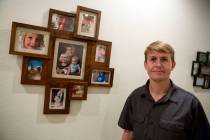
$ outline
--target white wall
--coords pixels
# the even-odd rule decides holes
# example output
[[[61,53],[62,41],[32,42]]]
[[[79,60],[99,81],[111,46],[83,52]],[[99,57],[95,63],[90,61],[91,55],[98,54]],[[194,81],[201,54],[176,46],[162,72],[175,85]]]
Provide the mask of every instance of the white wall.
[[[144,70],[143,63],[144,57],[143,53],[145,48],[151,41],[160,40],[168,42],[173,45],[176,51],[176,56],[177,66],[172,75],[172,78],[176,84],[194,93],[200,100],[203,105],[210,121],[210,101],[210,90],[202,90],[199,88],[192,88],[193,81],[190,75],[192,60],[196,60],[196,51],[210,51],[210,31],[209,27],[210,23],[210,1],[206,0],[87,0],[35,0],[0,0],[0,63],[0,87],[1,91],[0,96],[0,140],[54,140],[58,139],[67,140],[115,140],[120,139],[122,130],[117,125],[118,118],[125,101],[130,92],[136,87],[145,83],[147,76]],[[99,38],[105,40],[112,41],[113,45],[112,47],[111,62],[110,67],[115,67],[114,85],[111,89],[101,88],[89,88],[87,101],[71,101],[70,114],[66,115],[43,115],[44,86],[20,85],[20,79],[21,73],[22,57],[8,54],[9,50],[11,26],[12,21],[23,22],[30,24],[47,27],[48,13],[49,8],[61,10],[69,12],[76,12],[76,5],[80,5],[100,10],[102,11],[100,31]]]

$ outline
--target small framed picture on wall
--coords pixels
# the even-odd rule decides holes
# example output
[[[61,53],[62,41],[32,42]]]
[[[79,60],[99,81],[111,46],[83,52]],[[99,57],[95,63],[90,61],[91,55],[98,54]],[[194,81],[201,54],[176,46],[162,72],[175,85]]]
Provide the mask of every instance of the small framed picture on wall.
[[[200,68],[200,63],[195,61],[193,61],[192,64],[191,76],[195,76],[199,74]]]
[[[63,11],[52,9],[50,9],[49,14],[48,24],[48,28],[55,30],[57,32],[62,33],[73,34],[74,32],[75,22],[76,14],[70,13]]]
[[[206,52],[202,52],[198,51],[197,53],[197,57],[196,61],[200,63],[206,64],[207,62],[207,53]]]
[[[204,84],[204,76],[194,76],[193,86],[195,86],[202,87]]]
[[[71,82],[70,85],[70,91],[69,89],[70,93],[70,100],[86,100],[87,98],[87,92],[88,86],[88,82]]]
[[[91,60],[91,66],[94,67],[107,67],[108,69],[110,61],[111,49],[112,43],[108,41],[105,41],[99,40],[97,41],[92,43]]]
[[[53,83],[50,83],[46,84],[45,91],[44,109],[44,114],[67,114],[69,113],[70,103],[68,89],[68,84],[64,82],[57,82]]]
[[[106,87],[112,87],[113,83],[114,69],[115,68],[94,68],[91,70],[90,81],[90,86],[96,86],[101,87],[99,86]]]
[[[50,48],[51,32],[46,28],[32,25],[14,22],[12,24],[12,28],[10,44],[10,48],[9,53],[11,54],[27,56],[43,58],[49,58],[50,56]]]
[[[75,30],[75,36],[81,38],[85,39],[96,40],[98,39],[99,31],[100,21],[101,15],[101,11],[95,10],[96,9],[91,9],[86,7],[78,6],[77,8]]]
[[[47,79],[47,69],[49,66],[49,60],[47,59],[31,57],[28,57],[24,56],[23,59],[22,69],[21,82],[23,84],[27,84],[42,85],[46,83]]]

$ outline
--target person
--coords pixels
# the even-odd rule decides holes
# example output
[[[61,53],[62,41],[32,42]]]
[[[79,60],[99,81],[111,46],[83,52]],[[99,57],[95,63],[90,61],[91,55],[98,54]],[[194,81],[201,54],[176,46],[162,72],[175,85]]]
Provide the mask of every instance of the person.
[[[160,41],[155,41],[148,46],[145,51],[145,57],[144,66],[148,74],[149,78],[146,84],[134,90],[128,97],[122,111],[119,119],[118,124],[124,130],[122,136],[122,140],[210,140],[210,126],[202,106],[200,102],[194,95],[187,91],[181,88],[174,84],[170,78],[171,71],[175,68],[176,64],[174,57],[174,50],[170,44]]]
[[[44,47],[44,36],[42,34],[38,34],[30,32],[26,32],[23,36],[22,40],[23,48],[27,49],[42,50]]]
[[[99,45],[101,46],[97,46],[97,48],[96,53],[97,51],[95,59],[96,62],[100,62],[104,63],[105,62],[105,58],[106,50],[105,46]]]
[[[53,29],[56,29],[61,31],[62,29],[63,31],[66,23],[66,19],[65,16],[61,15],[54,14],[53,16],[53,20],[51,26]]]
[[[67,55],[65,53],[61,53],[57,64],[56,71],[57,74],[63,74],[67,75],[68,74],[68,70]]]
[[[62,89],[59,89],[57,93],[55,95],[53,101],[54,99],[54,106],[55,108],[59,108],[63,106],[63,104],[64,94]]]
[[[75,56],[75,48],[72,46],[67,46],[65,49],[65,53],[67,57],[67,63],[70,64],[71,64],[72,57]]]
[[[83,18],[81,26],[81,32],[88,33],[90,33],[92,30],[92,26],[94,25],[92,25],[94,21],[94,16],[89,15],[85,14],[83,14]]]
[[[80,71],[80,66],[78,62],[79,62],[79,58],[77,56],[73,56],[71,59],[71,63],[68,67],[68,73],[67,71],[68,75],[80,75],[81,69]]]

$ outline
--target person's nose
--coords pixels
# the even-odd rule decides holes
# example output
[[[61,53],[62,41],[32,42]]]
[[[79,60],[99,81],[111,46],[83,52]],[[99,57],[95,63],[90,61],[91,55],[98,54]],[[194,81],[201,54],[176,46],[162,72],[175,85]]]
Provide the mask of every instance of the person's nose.
[[[34,39],[32,39],[30,43],[31,46],[35,46],[36,40]]]
[[[157,59],[156,64],[156,66],[161,66],[162,64],[160,59]]]

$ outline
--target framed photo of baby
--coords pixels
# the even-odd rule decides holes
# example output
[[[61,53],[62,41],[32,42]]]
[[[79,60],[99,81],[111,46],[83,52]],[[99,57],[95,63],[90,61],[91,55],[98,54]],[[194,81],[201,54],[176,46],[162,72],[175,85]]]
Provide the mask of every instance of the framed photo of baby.
[[[44,114],[68,114],[69,112],[70,102],[69,98],[68,89],[67,83],[61,83],[63,82],[58,83],[58,82],[56,83],[49,83],[46,85],[45,92],[44,110]]]
[[[58,38],[56,38],[55,43],[53,63],[52,70],[52,78],[56,78],[73,79],[77,79],[82,80],[84,79],[85,71],[86,53],[87,51],[87,42],[85,42],[74,40],[70,40]]]
[[[70,13],[63,11],[52,9],[50,9],[49,13],[48,28],[53,29],[58,32],[61,33],[71,33],[71,35],[74,31],[75,22],[76,14]]]
[[[96,40],[98,39],[99,29],[100,23],[101,11],[95,10],[96,9],[91,9],[86,7],[78,6],[77,9],[76,21],[75,26],[75,36],[81,38],[85,39]]]
[[[109,67],[110,59],[111,52],[112,42],[100,40],[99,40],[95,42],[94,42],[90,45],[92,46],[91,57],[91,66],[94,67],[107,67],[107,68]]]
[[[10,44],[10,48],[9,53],[12,54],[19,55],[36,57],[45,58],[49,58],[50,56],[50,31],[46,28],[32,25],[14,22],[12,24],[12,28]]]

